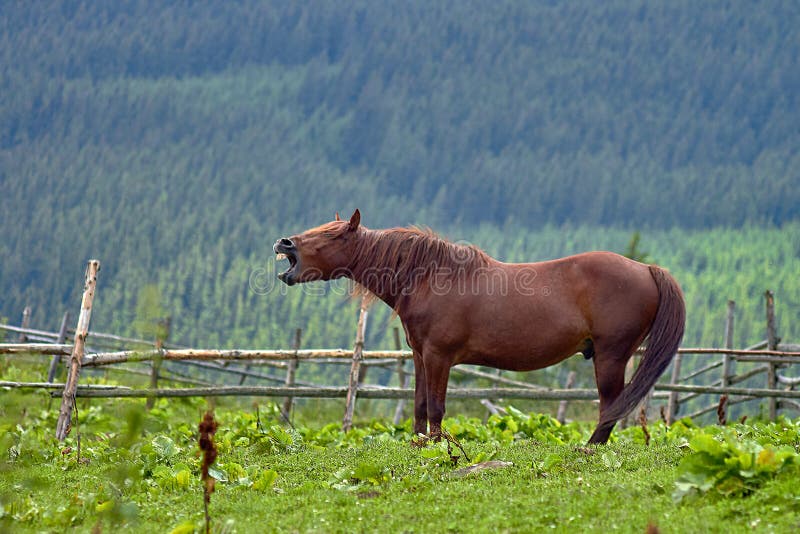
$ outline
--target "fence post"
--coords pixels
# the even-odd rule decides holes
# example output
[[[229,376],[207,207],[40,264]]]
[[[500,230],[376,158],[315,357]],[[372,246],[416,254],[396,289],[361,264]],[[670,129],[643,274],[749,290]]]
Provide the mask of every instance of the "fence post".
[[[286,387],[292,387],[295,383],[295,378],[297,366],[298,365],[297,352],[300,348],[301,344],[302,329],[298,328],[295,331],[293,346],[294,352],[294,358],[288,362],[285,383]],[[294,397],[290,395],[284,399],[283,408],[284,417],[289,421],[293,405],[293,401]]]
[[[556,419],[563,424],[565,421],[566,411],[568,403],[568,400],[563,400],[559,402]],[[570,389],[574,384],[576,377],[576,371],[570,371],[567,377],[565,385],[565,389]]]
[[[774,293],[768,289],[765,293],[766,316],[767,336],[767,346],[768,350],[777,350],[778,340],[775,327],[774,306]],[[776,389],[777,385],[777,364],[773,362],[769,362],[767,372],[767,389]],[[770,420],[775,420],[777,416],[777,399],[771,396],[768,400],[768,414]]]
[[[65,311],[62,317],[62,321],[59,330],[58,337],[55,344],[64,344],[67,337],[67,328],[70,317],[69,311]],[[51,383],[54,381],[55,377],[61,357],[60,355],[54,355],[51,360],[49,369],[48,370],[47,381]]]
[[[366,298],[362,298],[359,315],[357,330],[349,379],[349,384],[346,399],[346,407],[342,425],[343,431],[348,432],[352,427],[352,423],[358,386],[358,381],[360,373],[360,367],[363,356],[363,349],[365,334],[367,314],[366,305]]]
[[[81,309],[75,331],[74,342],[70,359],[70,365],[63,393],[61,406],[56,428],[56,438],[61,441],[65,439],[71,428],[71,414],[75,401],[75,393],[85,348],[85,344],[88,333],[98,272],[100,267],[100,261],[92,259],[88,262],[85,279],[85,285],[82,300]]]
[[[31,307],[26,305],[24,308],[22,316],[20,328],[24,330],[29,328],[31,314],[32,312]],[[27,334],[23,331],[19,333],[18,340],[19,343],[23,343],[27,342]]]
[[[166,317],[163,321],[159,321],[159,326],[164,328],[158,328],[155,344],[156,354],[151,361],[150,384],[150,389],[154,391],[158,388],[158,382],[159,374],[163,359],[162,354],[164,342],[170,337],[171,317]],[[146,399],[146,410],[152,409],[155,403],[155,397],[151,396]]]
[[[733,349],[734,316],[735,306],[735,301],[728,299],[725,329],[725,337],[724,348]],[[732,365],[735,361],[734,357],[730,354],[723,354],[722,359],[722,366],[720,384],[724,389],[730,385],[733,374],[731,370]],[[717,410],[718,420],[722,426],[727,419],[726,414],[726,410],[728,398],[727,394],[723,394],[720,398]]]
[[[667,425],[671,425],[675,420],[680,408],[679,392],[675,391],[669,392],[667,415]],[[675,385],[679,383],[681,370],[682,357],[682,353],[677,353],[674,358],[670,385]]]
[[[733,347],[734,323],[735,301],[731,300],[728,300],[727,307],[727,313],[725,329],[725,348],[732,349]],[[732,369],[732,365],[735,361],[730,354],[724,354],[722,361],[722,370],[721,383],[722,387],[728,387],[730,384],[730,379],[733,375]]]
[[[399,382],[399,387],[405,389],[408,383],[408,375],[405,371],[405,359],[401,358],[398,362],[397,367],[397,371]],[[406,398],[401,398],[397,404],[394,416],[393,423],[395,426],[399,425],[402,420],[406,402]],[[399,327],[394,327],[393,331],[396,350],[402,350],[399,331]]]

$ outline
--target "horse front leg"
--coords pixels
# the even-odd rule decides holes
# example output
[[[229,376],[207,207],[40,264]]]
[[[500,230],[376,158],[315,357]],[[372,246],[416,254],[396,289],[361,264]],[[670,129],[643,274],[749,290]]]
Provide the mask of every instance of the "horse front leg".
[[[419,352],[413,351],[414,366],[415,372],[415,386],[414,409],[414,433],[418,435],[427,433],[428,422],[427,399],[427,390],[425,368],[422,356]]]
[[[436,441],[440,441],[442,434],[441,425],[445,412],[445,402],[451,362],[448,358],[433,351],[425,351],[425,373],[427,389],[427,417],[430,425],[429,432],[429,437]]]

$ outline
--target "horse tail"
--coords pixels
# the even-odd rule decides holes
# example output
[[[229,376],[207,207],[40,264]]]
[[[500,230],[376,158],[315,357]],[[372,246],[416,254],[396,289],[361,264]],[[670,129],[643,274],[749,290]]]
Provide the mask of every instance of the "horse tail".
[[[668,366],[676,353],[684,334],[685,322],[685,305],[682,292],[676,280],[665,270],[655,265],[650,265],[649,269],[659,292],[659,302],[655,317],[651,326],[644,355],[629,384],[625,386],[621,393],[601,416],[598,430],[603,429],[610,431],[618,420],[629,414],[648,393]]]

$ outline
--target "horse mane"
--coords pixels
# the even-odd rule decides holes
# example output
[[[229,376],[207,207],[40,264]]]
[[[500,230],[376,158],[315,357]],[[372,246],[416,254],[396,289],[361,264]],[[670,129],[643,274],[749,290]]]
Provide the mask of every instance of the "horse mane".
[[[351,269],[355,279],[361,279],[373,272],[380,283],[390,283],[396,288],[407,293],[415,290],[433,276],[437,276],[437,282],[472,275],[475,271],[487,267],[492,258],[475,245],[453,243],[439,236],[429,229],[411,226],[404,228],[395,228],[380,230],[365,229],[359,236],[354,252],[354,259]],[[375,296],[369,288],[357,283],[352,290],[353,295]]]

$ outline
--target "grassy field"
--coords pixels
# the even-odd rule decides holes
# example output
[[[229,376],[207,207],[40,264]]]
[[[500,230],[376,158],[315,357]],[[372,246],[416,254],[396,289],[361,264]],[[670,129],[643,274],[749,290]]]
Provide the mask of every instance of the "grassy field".
[[[663,532],[792,532],[800,528],[800,493],[798,489],[800,420],[697,428],[687,419],[666,428],[661,422],[649,424],[650,444],[639,426],[616,432],[610,445],[583,449],[591,423],[559,424],[548,415],[526,414],[511,408],[505,417],[492,416],[486,423],[474,418],[458,417],[446,419],[446,429],[459,440],[468,456],[444,443],[412,448],[409,422],[397,428],[380,421],[363,422],[346,435],[337,424],[290,427],[281,423],[274,405],[260,400],[257,404],[216,406],[218,457],[210,472],[217,480],[210,507],[213,532],[539,532],[645,532],[649,525]],[[43,394],[0,392],[0,532],[120,532],[200,532],[205,524],[196,427],[208,406],[204,400],[159,401],[149,413],[138,400],[79,401],[78,418],[65,444],[52,439],[58,405]],[[465,475],[459,469],[490,460],[511,464]]]

